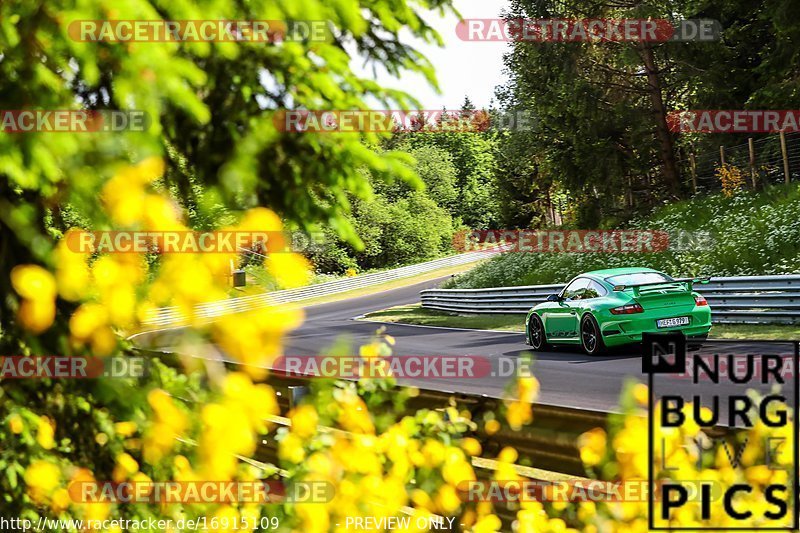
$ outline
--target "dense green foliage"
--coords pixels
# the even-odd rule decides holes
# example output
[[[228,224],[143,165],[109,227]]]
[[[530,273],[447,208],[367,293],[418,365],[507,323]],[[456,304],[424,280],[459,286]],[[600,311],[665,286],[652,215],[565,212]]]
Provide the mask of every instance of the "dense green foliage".
[[[508,253],[493,259],[454,279],[450,288],[470,288],[561,283],[583,272],[604,268],[638,266],[655,268],[676,276],[712,275],[716,276],[797,273],[800,269],[800,187],[794,185],[787,187],[773,187],[761,193],[743,193],[729,198],[721,195],[678,202],[659,209],[652,216],[634,221],[630,226],[634,228],[667,231],[671,238],[670,249],[664,252],[642,254],[624,253]]]
[[[400,33],[434,43],[441,39],[424,19],[451,10],[447,0],[242,1],[100,0],[18,0],[0,3],[0,93],[4,109],[142,110],[150,119],[146,131],[90,132],[0,133],[0,347],[1,355],[130,355],[126,338],[144,317],[152,279],[170,275],[162,268],[141,277],[136,255],[86,259],[56,246],[63,232],[76,224],[93,230],[170,230],[181,220],[193,228],[219,227],[252,207],[260,222],[273,219],[268,206],[292,227],[329,227],[340,238],[357,246],[359,241],[348,213],[351,204],[371,198],[373,185],[383,180],[421,185],[406,154],[370,148],[380,142],[380,135],[306,135],[281,133],[273,121],[274,110],[291,106],[322,109],[364,108],[369,100],[393,109],[415,106],[409,94],[385,88],[353,71],[350,60],[379,64],[393,74],[414,70],[435,85],[433,69],[420,53],[400,41]],[[0,505],[6,518],[36,519],[38,515],[67,517],[109,515],[108,504],[71,506],[63,486],[85,468],[100,480],[110,480],[123,450],[153,479],[167,480],[173,473],[172,454],[147,455],[156,434],[170,451],[186,455],[194,468],[205,461],[201,450],[216,451],[226,462],[236,458],[219,441],[208,443],[214,424],[199,415],[208,396],[218,398],[224,373],[215,368],[210,391],[192,379],[160,366],[140,380],[3,380],[0,396]],[[67,30],[73,20],[328,20],[335,28],[336,38],[325,42],[159,42],[133,43],[74,40]],[[214,298],[213,258],[173,258],[180,281],[167,282],[157,305],[168,305],[194,290],[200,298]],[[246,437],[238,455],[251,456],[256,442],[242,419],[249,410],[236,408],[220,428],[220,435]],[[248,342],[279,344],[278,334],[292,321],[272,316],[239,320],[254,328],[269,327],[272,333],[241,335]],[[130,505],[113,512],[119,518],[162,516],[167,512],[159,505]],[[411,197],[386,210],[429,215],[431,201]],[[260,343],[243,351],[257,358],[269,354]],[[272,270],[302,276],[302,263]],[[253,409],[269,409],[269,401],[249,399]],[[175,434],[189,439],[173,450]],[[202,505],[188,514],[205,514]],[[255,389],[274,399],[269,389]],[[124,433],[114,423],[130,425]],[[203,328],[197,338],[212,335]]]
[[[424,187],[414,188],[403,182],[381,183],[371,178],[375,191],[374,195],[367,199],[352,198],[352,212],[346,216],[364,243],[359,249],[339,238],[329,229],[323,232],[323,243],[308,255],[319,273],[343,273],[346,269],[364,270],[403,265],[430,259],[452,251],[453,220],[448,209],[453,205],[456,194],[453,182],[455,169],[449,155],[442,150],[431,147],[424,147],[408,152],[417,159],[416,170],[424,182]]]
[[[309,256],[318,272],[340,273],[348,269],[364,270],[410,264],[454,252],[452,244],[454,232],[460,228],[494,228],[499,222],[500,205],[496,183],[496,153],[499,142],[499,132],[454,131],[450,132],[397,132],[383,143],[386,149],[411,156],[415,162],[413,167],[422,182],[419,187],[400,180],[386,182],[367,176],[375,195],[369,198],[349,197],[353,209],[345,218],[360,237],[364,247],[356,246],[339,238],[332,229],[325,230],[325,244]],[[468,98],[464,108],[470,105]]]
[[[793,0],[771,0],[767,2],[703,0],[659,0],[652,2],[620,2],[512,0],[509,16],[535,19],[558,18],[601,18],[716,19],[722,26],[720,42],[608,43],[513,43],[505,62],[512,79],[498,94],[504,108],[529,110],[540,121],[536,133],[513,133],[501,147],[503,166],[498,183],[511,209],[504,210],[504,224],[527,228],[554,221],[546,215],[556,195],[566,194],[569,200],[561,205],[565,221],[586,228],[613,224],[630,218],[634,213],[645,213],[666,199],[685,197],[690,187],[689,152],[716,154],[720,145],[747,142],[741,135],[673,134],[667,131],[665,117],[670,111],[685,109],[793,109],[800,105],[798,86],[797,38],[800,33],[800,14]]]

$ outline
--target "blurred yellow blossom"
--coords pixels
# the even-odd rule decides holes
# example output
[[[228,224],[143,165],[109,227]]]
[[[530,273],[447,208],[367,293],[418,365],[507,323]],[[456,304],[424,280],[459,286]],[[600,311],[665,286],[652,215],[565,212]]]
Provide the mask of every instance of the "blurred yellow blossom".
[[[297,253],[291,252],[270,254],[266,262],[267,267],[269,271],[275,278],[279,285],[284,288],[294,288],[303,286],[309,283],[311,275],[311,265],[305,257]]]
[[[12,433],[16,434],[20,434],[24,428],[24,424],[21,416],[15,413],[8,418],[9,427]]]
[[[295,408],[288,414],[291,421],[291,431],[296,434],[301,438],[308,438],[317,432],[317,424],[319,419],[315,408],[310,405],[302,405]]]
[[[48,271],[37,265],[19,265],[13,268],[10,275],[13,288],[22,298],[17,316],[21,326],[35,334],[41,333],[51,326],[55,318],[55,312],[56,284],[54,276]]]
[[[125,437],[129,437],[133,435],[136,431],[137,427],[136,423],[129,421],[124,422],[118,422],[114,424],[115,434]]]
[[[55,424],[49,417],[40,417],[38,422],[36,439],[41,447],[47,450],[52,449],[55,445],[54,438]]]
[[[606,452],[606,432],[601,428],[596,428],[582,434],[578,440],[578,444],[582,461],[588,466],[594,466],[600,463]]]
[[[112,475],[112,479],[116,482],[121,482],[127,480],[132,475],[138,472],[139,466],[135,459],[130,455],[126,453],[121,453],[116,458],[116,463]]]
[[[35,502],[42,503],[47,501],[52,493],[59,485],[61,481],[61,473],[59,467],[53,463],[45,460],[36,460],[27,467],[24,474],[24,480],[26,484],[28,493]]]
[[[143,443],[143,456],[145,461],[152,464],[157,462],[174,447],[176,437],[182,436],[188,424],[185,414],[176,407],[172,399],[164,390],[154,389],[148,393],[147,399],[154,413],[154,421],[146,431]]]

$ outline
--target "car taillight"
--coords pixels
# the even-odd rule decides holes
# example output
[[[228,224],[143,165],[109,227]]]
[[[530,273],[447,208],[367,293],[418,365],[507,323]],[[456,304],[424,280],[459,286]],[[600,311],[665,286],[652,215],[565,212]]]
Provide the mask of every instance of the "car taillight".
[[[707,300],[701,295],[698,294],[694,296],[696,306],[707,306],[708,304]]]
[[[632,314],[645,312],[641,305],[637,303],[638,304],[631,304],[610,309],[610,312],[615,315]]]

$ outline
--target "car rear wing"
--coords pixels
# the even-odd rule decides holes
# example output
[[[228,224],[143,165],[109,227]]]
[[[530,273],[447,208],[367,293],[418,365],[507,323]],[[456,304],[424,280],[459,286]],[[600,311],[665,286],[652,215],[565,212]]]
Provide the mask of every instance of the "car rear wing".
[[[669,285],[681,283],[681,284],[685,284],[687,290],[689,291],[693,290],[693,284],[697,283],[704,284],[709,283],[711,277],[696,277],[694,278],[680,278],[669,281],[652,282],[620,285],[614,285],[613,290],[618,292],[628,289],[633,289],[635,298],[639,296],[639,289],[643,287],[647,287]]]

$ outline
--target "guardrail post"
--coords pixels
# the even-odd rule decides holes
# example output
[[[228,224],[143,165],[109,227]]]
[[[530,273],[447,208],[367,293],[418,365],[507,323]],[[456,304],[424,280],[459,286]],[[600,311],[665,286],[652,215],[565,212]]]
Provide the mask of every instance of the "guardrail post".
[[[305,386],[289,386],[289,404],[290,408],[296,407],[309,392],[309,388]]]

